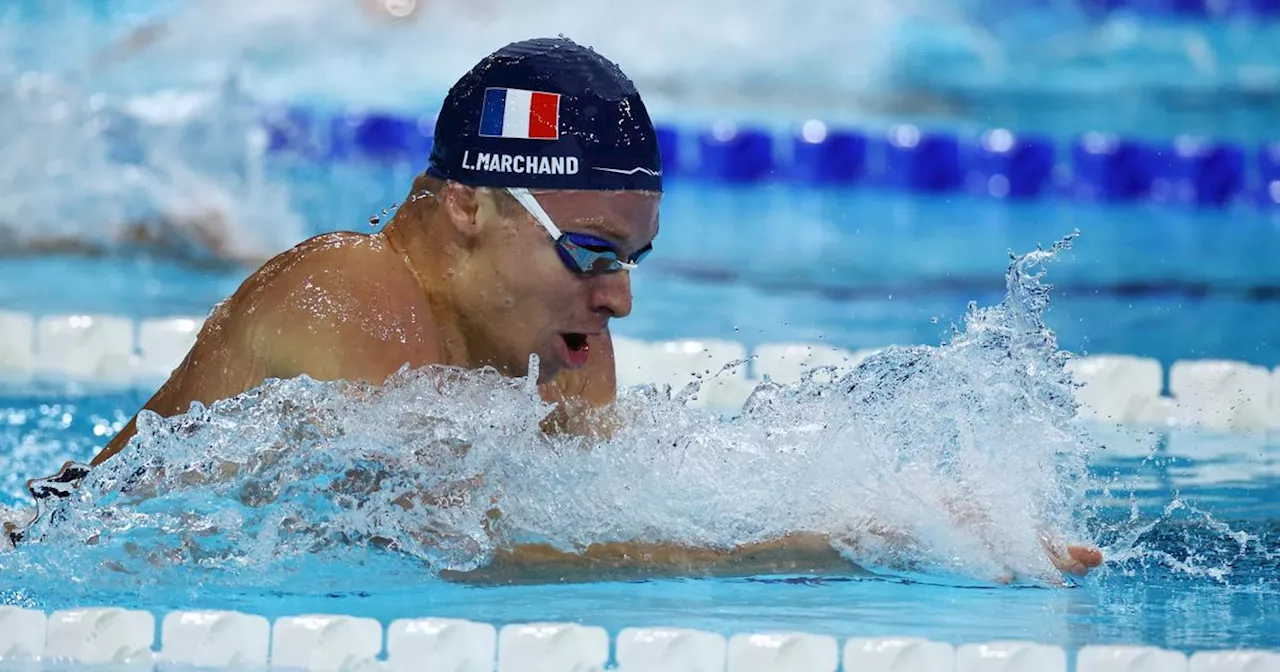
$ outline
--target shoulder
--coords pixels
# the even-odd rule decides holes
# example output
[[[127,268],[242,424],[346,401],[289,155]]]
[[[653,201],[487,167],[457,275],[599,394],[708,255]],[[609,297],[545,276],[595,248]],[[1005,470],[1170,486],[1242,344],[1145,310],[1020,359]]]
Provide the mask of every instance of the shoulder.
[[[340,232],[311,238],[271,259],[245,281],[233,299],[240,311],[251,312],[265,306],[280,310],[303,310],[310,317],[351,317],[357,306],[350,305],[353,300],[362,303],[385,301],[393,296],[401,303],[412,298],[416,283],[396,251],[380,236]]]
[[[226,307],[238,324],[237,330],[253,352],[281,366],[271,368],[276,376],[304,373],[317,377],[353,373],[362,378],[383,378],[405,362],[416,366],[426,362],[436,350],[434,325],[426,299],[413,276],[395,250],[381,236],[349,233],[336,233],[312,238],[270,260],[247,280]]]
[[[360,269],[368,269],[375,259],[395,253],[381,236],[343,232],[334,232],[310,238],[265,262],[243,285],[240,293],[253,294],[271,291],[293,286],[300,282],[320,280],[345,276],[352,280],[360,280]]]

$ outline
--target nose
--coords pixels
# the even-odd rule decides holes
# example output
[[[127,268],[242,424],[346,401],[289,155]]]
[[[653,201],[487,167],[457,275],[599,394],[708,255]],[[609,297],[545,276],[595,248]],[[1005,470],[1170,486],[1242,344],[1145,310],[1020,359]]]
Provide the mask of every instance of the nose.
[[[591,283],[591,309],[595,312],[603,312],[612,317],[621,318],[626,317],[632,310],[632,297],[630,283],[630,274],[625,270],[596,276]]]

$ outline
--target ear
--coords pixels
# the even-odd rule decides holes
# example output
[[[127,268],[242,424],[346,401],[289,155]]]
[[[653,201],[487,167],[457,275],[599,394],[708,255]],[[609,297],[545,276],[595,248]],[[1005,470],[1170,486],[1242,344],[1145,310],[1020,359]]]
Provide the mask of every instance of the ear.
[[[466,238],[472,238],[478,235],[480,228],[479,223],[481,218],[479,210],[480,202],[475,188],[450,181],[446,183],[443,204],[446,216],[455,229]]]

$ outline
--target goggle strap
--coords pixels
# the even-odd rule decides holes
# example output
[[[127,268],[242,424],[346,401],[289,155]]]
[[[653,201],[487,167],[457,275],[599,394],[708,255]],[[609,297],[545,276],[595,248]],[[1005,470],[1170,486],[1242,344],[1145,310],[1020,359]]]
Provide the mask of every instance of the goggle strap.
[[[507,191],[527,210],[531,213],[534,217],[548,232],[554,240],[559,241],[562,233],[529,190],[523,187],[508,187]]]
[[[507,187],[506,189],[547,231],[558,244],[563,236],[561,231],[554,223],[533,195],[527,188],[519,187]],[[624,261],[615,254],[616,263],[622,268],[628,271],[638,269],[638,264]]]

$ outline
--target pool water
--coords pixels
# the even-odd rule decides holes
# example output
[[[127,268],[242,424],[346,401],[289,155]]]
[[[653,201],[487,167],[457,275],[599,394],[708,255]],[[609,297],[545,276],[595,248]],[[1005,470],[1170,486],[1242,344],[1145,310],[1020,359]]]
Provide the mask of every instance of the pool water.
[[[113,531],[116,540],[98,545],[38,544],[0,558],[0,603],[52,609],[106,603],[154,610],[227,608],[274,617],[315,611],[392,619],[414,616],[458,617],[494,623],[559,620],[606,626],[683,626],[727,633],[783,629],[844,636],[917,635],[957,643],[1020,637],[1065,646],[1142,643],[1184,650],[1277,646],[1280,638],[1280,446],[1275,434],[1082,426],[1064,417],[1059,387],[1038,378],[1053,354],[1002,351],[999,335],[1026,325],[1016,320],[970,334],[982,347],[906,351],[863,371],[862,387],[807,389],[720,425],[657,400],[641,434],[561,473],[518,440],[498,467],[542,473],[549,493],[581,481],[584,493],[563,493],[580,512],[539,509],[537,491],[521,513],[554,538],[625,532],[646,525],[681,534],[680,512],[723,537],[714,515],[681,509],[686,499],[747,528],[774,525],[801,509],[820,526],[826,497],[839,516],[864,476],[892,510],[895,490],[918,487],[901,464],[971,487],[1005,519],[1018,520],[1030,491],[1050,493],[1045,511],[1079,515],[1065,525],[1102,546],[1110,562],[1094,575],[1061,589],[1033,580],[998,586],[956,532],[912,563],[824,578],[660,579],[471,587],[436,579],[421,558],[356,545],[274,555],[271,534],[282,531],[198,488],[133,508],[111,488],[92,490],[69,511],[68,538],[84,523]],[[1196,358],[1230,359],[1274,367],[1280,358],[1280,212],[1246,201],[1207,211],[1162,203],[1094,204],[1053,197],[1019,204],[966,193],[906,195],[868,187],[821,189],[782,182],[735,186],[672,178],[655,252],[633,279],[636,311],[615,325],[616,334],[651,340],[710,337],[745,343],[815,342],[856,349],[945,343],[966,326],[966,307],[1007,302],[1009,259],[1078,230],[1081,237],[1048,266],[1048,312],[1030,311],[1033,337],[1047,324],[1061,349],[1078,354],[1124,353],[1171,362]],[[401,199],[418,165],[318,164],[271,155],[258,164],[236,152],[255,97],[340,106],[351,102],[417,111],[453,77],[416,71],[403,56],[428,42],[469,66],[476,36],[440,21],[438,39],[372,45],[359,28],[310,26],[324,35],[281,33],[269,15],[251,30],[187,20],[193,66],[162,43],[155,57],[124,63],[84,82],[91,53],[147,18],[135,10],[75,22],[25,2],[21,23],[0,26],[15,47],[0,75],[32,66],[59,72],[48,93],[27,79],[0,100],[36,103],[0,109],[15,138],[60,138],[70,144],[10,141],[11,179],[22,186],[1,213],[21,234],[52,228],[96,240],[121,211],[153,214],[119,166],[163,160],[153,176],[199,206],[205,193],[239,204],[226,231],[262,258],[322,230],[375,230],[369,219]],[[1053,11],[1012,3],[923,3],[902,17],[891,2],[849,5],[875,18],[858,29],[893,36],[894,50],[875,39],[830,57],[821,40],[747,52],[687,46],[679,31],[709,18],[733,23],[729,7],[708,5],[703,16],[661,23],[670,51],[642,44],[634,59],[664,119],[698,124],[718,115],[784,125],[814,114],[871,125],[910,120],[969,130],[1001,124],[1062,138],[1089,129],[1162,136],[1191,132],[1250,142],[1273,140],[1276,27],[1272,24],[1100,21],[1060,3]],[[108,246],[104,256],[0,256],[0,309],[38,314],[103,313],[134,317],[201,316],[244,281],[250,266],[183,263]],[[26,509],[25,479],[51,474],[67,459],[86,461],[126,422],[154,390],[0,382],[0,505]],[[226,92],[194,134],[162,129],[150,141],[155,154],[104,160],[94,139],[74,144],[82,93],[99,87],[119,99],[169,86]],[[361,442],[318,445],[312,468],[337,469],[352,445],[393,466],[421,438],[410,406],[337,415]],[[218,443],[217,423],[194,421],[216,458],[287,435],[291,419],[262,423],[251,409],[227,413],[236,442]],[[363,524],[319,490],[304,490],[296,501],[262,505],[265,517],[307,505],[317,521]],[[693,437],[689,460],[706,474],[663,488],[667,433]],[[238,521],[261,539],[214,535],[166,556],[164,542],[191,531],[181,523]],[[336,53],[362,49],[396,65],[381,75],[314,63],[316,43]],[[150,464],[157,450],[200,455],[205,445],[159,427],[129,465]],[[324,391],[303,386],[264,393],[268,400],[312,399],[330,418]],[[40,46],[69,25],[91,37],[54,56]],[[780,454],[759,463],[733,461],[777,444],[814,457],[812,464]],[[67,153],[83,158],[75,190],[62,188],[56,168]],[[764,497],[751,475],[775,470],[789,487]],[[993,542],[1033,570],[1015,530]],[[496,31],[533,30],[514,13]],[[238,78],[210,63],[243,58]],[[70,122],[44,113],[70,100]],[[933,522],[928,508],[909,522],[927,530]],[[501,431],[519,429],[519,403]],[[869,386],[889,399],[852,398]],[[846,32],[833,31],[838,44],[862,43]],[[797,17],[787,2],[766,7]],[[904,371],[901,386],[878,386]],[[442,55],[439,73],[456,71]]]
[[[1190,651],[1218,647],[1273,647],[1280,637],[1280,445],[1267,436],[1218,435],[1194,430],[1163,432],[1107,429],[1107,450],[1089,466],[1095,477],[1116,482],[1111,493],[1091,492],[1103,505],[1089,524],[1105,547],[1135,544],[1128,553],[1074,588],[1002,587],[960,576],[899,574],[821,578],[776,576],[736,579],[684,579],[477,587],[449,583],[428,577],[420,565],[389,555],[320,555],[304,558],[272,575],[196,566],[151,577],[81,567],[79,572],[50,576],[8,571],[0,575],[2,602],[51,610],[87,604],[124,604],[161,613],[172,609],[225,608],[273,616],[318,612],[369,616],[384,622],[414,616],[460,617],[500,624],[536,620],[560,620],[604,626],[614,632],[628,626],[687,626],[730,634],[755,629],[793,629],[839,636],[916,635],[957,643],[1022,637],[1073,648],[1084,644],[1137,642]],[[145,391],[38,394],[9,391],[0,397],[0,474],[5,474],[0,503],[27,506],[22,476],[52,473],[66,459],[87,460],[110,432],[119,427],[146,396]],[[1145,529],[1136,543],[1119,537]]]

